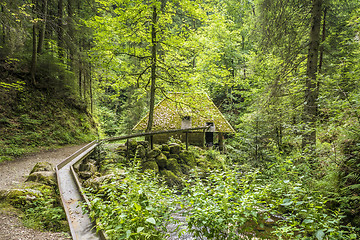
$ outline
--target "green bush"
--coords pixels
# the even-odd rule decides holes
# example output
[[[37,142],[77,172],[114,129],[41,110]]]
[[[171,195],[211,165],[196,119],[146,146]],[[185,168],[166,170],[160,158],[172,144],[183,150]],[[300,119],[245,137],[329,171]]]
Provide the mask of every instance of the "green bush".
[[[125,169],[125,173],[114,170],[115,176],[105,183],[101,185],[99,190],[95,189],[87,189],[91,204],[91,209],[90,216],[97,219],[100,228],[104,230],[110,239],[134,239],[138,240],[145,239],[163,239],[166,234],[166,226],[170,219],[170,215],[174,208],[172,191],[163,184],[154,173],[150,172],[141,173],[137,168]]]

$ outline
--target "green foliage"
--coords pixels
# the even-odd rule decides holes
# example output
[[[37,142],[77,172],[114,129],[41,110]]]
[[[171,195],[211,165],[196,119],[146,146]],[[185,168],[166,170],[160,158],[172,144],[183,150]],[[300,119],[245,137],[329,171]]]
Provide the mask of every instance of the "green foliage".
[[[58,196],[59,193],[53,188],[44,185],[33,186],[33,188],[40,191],[39,195],[30,199],[26,196],[21,197],[17,204],[14,204],[16,208],[19,208],[23,213],[22,219],[25,226],[35,229],[45,231],[52,231],[57,232],[62,231],[64,232],[68,231],[68,226],[65,213],[60,203]]]
[[[256,186],[255,182],[258,172],[249,172],[243,175],[236,170],[219,171],[215,170],[210,172],[208,177],[204,179],[200,177],[198,172],[194,171],[191,177],[183,191],[183,204],[187,210],[189,230],[195,238],[199,239],[205,237],[208,239],[237,239],[241,236],[250,238],[254,232],[253,232],[260,219],[267,217],[259,213],[263,211],[262,203],[259,199],[264,190]]]
[[[1,128],[0,145],[0,157],[1,161],[18,157],[27,152],[31,152],[36,150],[40,147],[47,147],[68,144],[73,144],[86,141],[91,141],[96,135],[96,127],[93,119],[86,113],[81,108],[79,109],[74,101],[72,105],[68,105],[69,98],[62,98],[58,99],[54,96],[50,97],[42,91],[33,89],[28,87],[22,92],[17,93],[16,101],[10,101],[9,106],[12,110],[4,113],[0,113],[1,124],[5,127]],[[8,107],[0,103],[0,107],[8,108]]]
[[[174,207],[172,191],[166,187],[154,173],[148,172],[142,173],[136,168],[129,168],[120,171],[114,170],[115,176],[106,183],[101,185],[98,191],[94,192],[94,189],[87,189],[90,194],[91,209],[90,216],[97,219],[97,222],[106,233],[110,239],[163,239],[166,234],[166,226],[169,222],[171,213]]]

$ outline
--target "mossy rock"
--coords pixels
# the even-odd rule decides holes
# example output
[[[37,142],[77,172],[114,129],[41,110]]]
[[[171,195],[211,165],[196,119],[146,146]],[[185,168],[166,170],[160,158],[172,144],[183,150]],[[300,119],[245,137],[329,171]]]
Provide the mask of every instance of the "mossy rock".
[[[146,150],[144,146],[142,145],[138,145],[136,149],[136,157],[142,158],[142,159],[146,157]]]
[[[179,154],[182,149],[182,148],[179,144],[175,143],[173,143],[169,145],[170,153],[171,154]]]
[[[57,185],[56,176],[55,172],[53,171],[38,171],[40,172],[35,172],[30,174],[27,179],[26,182],[35,182],[45,184],[43,185],[55,186]]]
[[[93,177],[95,173],[88,171],[82,171],[78,172],[79,177],[82,179],[86,180],[92,177],[92,175]]]
[[[179,158],[181,159],[183,163],[189,165],[190,167],[194,167],[196,166],[196,162],[195,155],[194,153],[190,151],[185,150],[183,151],[179,154]]]
[[[169,145],[165,144],[163,145],[161,145],[161,150],[164,152],[170,152],[170,148]]]
[[[168,158],[180,159],[178,154],[169,154],[169,157]]]
[[[6,199],[9,203],[15,206],[16,205],[24,205],[27,201],[31,201],[37,198],[42,196],[42,195],[41,191],[33,189],[8,189],[10,190],[6,190],[1,193],[2,196],[1,197],[2,199]]]
[[[168,159],[170,156],[170,152],[168,151],[162,151],[162,152]]]
[[[31,174],[35,172],[52,171],[54,171],[54,168],[52,164],[47,162],[38,162],[33,168],[30,173]]]
[[[156,162],[158,165],[160,169],[162,169],[166,168],[167,162],[167,158],[163,153],[159,153],[161,154],[156,157]]]
[[[137,143],[138,145],[142,145],[145,149],[149,149],[150,145],[148,141],[138,141]]]
[[[167,170],[162,170],[161,172],[160,170],[160,175],[163,176],[166,182],[169,187],[182,187],[183,185],[181,179],[177,176],[171,171]]]
[[[159,148],[155,148],[151,150],[147,153],[147,158],[151,159],[155,159],[156,157],[160,155],[161,151]]]
[[[151,170],[155,172],[156,173],[160,172],[159,171],[159,167],[157,163],[155,162],[157,161],[146,161],[148,162],[143,162],[142,165],[142,169],[144,172],[148,170]]]
[[[92,178],[89,179],[84,182],[84,187],[89,187],[93,189],[93,191],[98,191],[101,185],[104,183],[109,181],[115,177],[115,174],[108,174],[103,176]]]
[[[179,176],[180,176],[182,172],[180,164],[178,163],[176,159],[172,158],[171,158],[167,160],[166,169],[170,170],[171,171],[175,174]]]
[[[202,169],[207,169],[212,167],[212,165],[204,158],[200,158],[196,159],[197,166]]]
[[[135,153],[135,151],[137,147],[137,145],[138,145],[136,140],[132,139],[129,139],[126,143],[127,149],[131,152]]]
[[[95,162],[91,161],[89,162],[80,164],[79,169],[79,171],[88,171],[94,173],[97,171],[97,166],[96,168]]]

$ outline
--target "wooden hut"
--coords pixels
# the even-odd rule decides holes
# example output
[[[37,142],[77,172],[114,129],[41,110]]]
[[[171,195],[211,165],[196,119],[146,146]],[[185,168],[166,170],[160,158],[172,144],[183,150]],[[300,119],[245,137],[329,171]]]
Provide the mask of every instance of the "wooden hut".
[[[154,113],[152,131],[156,131],[178,129],[184,129],[202,127],[209,125],[212,126],[204,132],[203,130],[193,131],[188,133],[188,140],[190,144],[200,146],[206,145],[211,146],[214,141],[214,137],[218,138],[218,142],[221,148],[222,147],[223,133],[234,133],[235,131],[206,93],[169,93],[166,97],[157,104],[154,109]],[[185,133],[173,133],[169,134],[162,134],[154,135],[153,142],[159,144],[166,143],[170,137],[176,138],[185,141]],[[143,131],[146,129],[148,121],[148,112],[145,117],[138,122],[133,129]]]

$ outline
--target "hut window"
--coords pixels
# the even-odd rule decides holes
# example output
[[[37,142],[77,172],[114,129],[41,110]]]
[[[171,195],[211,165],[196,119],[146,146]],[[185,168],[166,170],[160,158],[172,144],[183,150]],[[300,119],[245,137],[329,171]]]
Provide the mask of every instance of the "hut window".
[[[182,119],[181,125],[181,129],[184,129],[191,128],[191,117],[189,116],[183,116]]]

